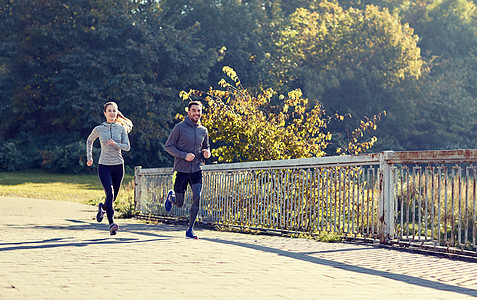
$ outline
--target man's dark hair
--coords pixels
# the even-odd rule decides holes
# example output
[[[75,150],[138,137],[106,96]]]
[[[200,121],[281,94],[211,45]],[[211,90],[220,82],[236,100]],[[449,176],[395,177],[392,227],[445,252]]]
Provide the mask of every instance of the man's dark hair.
[[[191,101],[190,103],[189,101],[188,108],[189,109],[190,109],[192,105],[197,105],[201,107],[202,107],[202,103],[198,101]]]

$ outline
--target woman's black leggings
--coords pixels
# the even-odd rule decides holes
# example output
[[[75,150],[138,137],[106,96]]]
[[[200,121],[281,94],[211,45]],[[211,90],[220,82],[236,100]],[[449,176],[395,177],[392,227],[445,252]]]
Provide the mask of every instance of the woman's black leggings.
[[[105,191],[106,199],[104,204],[104,208],[106,212],[109,224],[111,224],[114,222],[113,218],[114,214],[113,203],[116,199],[121,185],[124,174],[124,164],[116,165],[104,165],[98,164],[98,175]]]

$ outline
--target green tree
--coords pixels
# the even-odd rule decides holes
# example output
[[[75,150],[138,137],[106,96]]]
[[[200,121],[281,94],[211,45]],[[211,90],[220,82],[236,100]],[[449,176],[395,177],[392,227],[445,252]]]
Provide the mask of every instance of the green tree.
[[[430,72],[424,76],[419,84],[419,95],[420,99],[417,103],[416,117],[412,125],[414,134],[407,139],[414,143],[415,149],[445,149],[474,148],[477,141],[477,123],[476,119],[477,111],[475,96],[477,91],[477,87],[469,82],[469,78],[477,78],[477,61],[475,55],[463,58],[441,61],[438,65],[434,66]]]
[[[271,63],[274,67],[272,73],[277,75],[272,83],[277,83],[281,90],[302,87],[305,95],[311,99],[317,99],[324,104],[328,111],[352,115],[343,122],[330,124],[330,130],[342,133],[343,137],[351,135],[353,128],[359,127],[361,118],[372,116],[381,111],[388,111],[390,118],[383,122],[381,128],[395,126],[395,117],[399,117],[407,105],[400,95],[393,95],[398,89],[393,88],[407,80],[417,80],[421,74],[423,62],[420,56],[420,50],[417,45],[418,38],[407,24],[401,24],[399,17],[375,6],[369,5],[362,10],[352,8],[345,10],[336,3],[324,1],[312,9],[299,9],[288,17],[281,27],[280,33],[275,40],[276,44],[276,54],[270,56],[278,58]]]
[[[433,1],[424,0],[412,1],[389,1],[374,0],[370,1],[352,1],[356,7],[364,8],[365,3],[389,8],[393,12],[398,13],[404,22],[408,22],[419,37],[418,45],[422,50],[422,56],[425,61],[425,70],[419,79],[406,79],[386,91],[387,96],[395,105],[391,108],[387,108],[389,114],[376,133],[380,138],[376,145],[377,148],[400,150],[438,149],[473,148],[475,144],[475,104],[476,92],[474,83],[477,79],[474,69],[475,65],[476,36],[477,24],[475,1],[460,0],[456,1],[439,0]],[[345,5],[343,0],[340,4]]]
[[[0,114],[3,116],[9,116],[11,112],[10,104],[11,100],[9,91],[13,90],[15,83],[15,77],[10,67],[11,62],[14,58],[17,51],[18,42],[13,33],[15,30],[15,25],[12,16],[15,10],[15,1],[2,1],[0,4],[0,19],[2,20],[0,23]],[[10,126],[13,122],[12,118],[3,118],[2,122],[0,122],[0,141],[4,139],[4,137],[9,135]]]
[[[420,38],[419,46],[423,51],[423,55],[427,57],[444,55],[448,58],[455,56],[465,55],[470,51],[475,51],[476,42],[477,20],[477,13],[475,1],[463,0],[419,0],[415,1],[401,0],[347,0],[339,2],[341,6],[347,8],[353,7],[364,10],[367,5],[374,5],[382,8],[386,8],[393,13],[399,15],[401,19],[412,27]]]
[[[117,101],[122,111],[134,121],[135,127],[130,137],[136,151],[126,154],[126,159],[142,165],[157,165],[170,160],[169,156],[164,154],[162,144],[167,136],[172,116],[179,108],[178,94],[186,85],[202,83],[206,80],[210,67],[216,60],[216,54],[204,49],[198,41],[194,28],[176,28],[172,17],[154,1],[105,0],[97,1],[84,0],[72,1],[37,1],[13,0],[3,4],[1,13],[7,20],[1,25],[8,30],[2,34],[2,51],[0,58],[2,91],[0,101],[3,113],[9,116],[8,122],[2,124],[3,140],[20,139],[26,135],[32,137],[36,147],[44,147],[35,141],[42,141],[46,144],[55,143],[61,140],[84,140],[92,128],[104,119],[101,112],[102,106],[108,100]]]
[[[234,65],[236,69],[240,71],[244,80],[255,83],[259,82],[262,72],[260,63],[264,58],[270,42],[269,36],[271,35],[270,29],[271,16],[269,15],[270,3],[263,1],[242,1],[230,0],[208,1],[172,0],[161,1],[161,8],[168,10],[170,15],[176,15],[177,28],[195,28],[197,38],[204,47],[217,54],[217,59],[211,70],[207,83],[217,83],[220,79],[219,74],[222,67],[228,65]],[[209,87],[205,85],[201,87],[205,89]]]
[[[420,46],[424,53],[430,52],[426,55],[443,56],[446,58],[465,56],[470,52],[475,53],[477,46],[477,9],[475,3],[465,0],[436,0],[426,6],[425,14],[416,30],[421,38]]]
[[[364,78],[373,85],[384,86],[398,82],[407,76],[419,78],[422,63],[417,45],[417,36],[413,35],[413,30],[386,11],[373,6],[367,6],[364,11],[352,9],[345,11],[338,5],[323,1],[313,12],[307,9],[299,9],[291,15],[284,27],[277,41],[278,55],[279,60],[276,65],[286,70],[284,76],[298,82],[305,82],[306,95],[318,96],[328,86],[339,85],[340,78],[351,79],[359,79]]]

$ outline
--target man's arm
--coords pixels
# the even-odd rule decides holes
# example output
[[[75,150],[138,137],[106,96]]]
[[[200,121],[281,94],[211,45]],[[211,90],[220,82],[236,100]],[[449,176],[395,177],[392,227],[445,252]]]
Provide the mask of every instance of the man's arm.
[[[202,145],[202,150],[204,158],[207,159],[211,156],[209,141],[208,131],[206,128],[205,136]]]
[[[186,152],[180,150],[175,146],[180,137],[180,133],[177,124],[173,129],[165,145],[165,150],[170,154],[175,157],[185,159],[187,154]]]

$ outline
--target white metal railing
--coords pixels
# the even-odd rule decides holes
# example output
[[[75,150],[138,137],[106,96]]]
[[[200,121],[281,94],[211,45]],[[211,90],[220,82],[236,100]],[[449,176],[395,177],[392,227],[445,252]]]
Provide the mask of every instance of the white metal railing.
[[[431,247],[452,247],[458,250],[476,252],[476,170],[477,150],[464,150],[399,152],[386,152],[353,156],[344,156],[211,165],[204,165],[203,191],[198,222],[286,232],[307,232],[312,234],[332,232],[351,238],[378,240],[382,243],[410,243]],[[135,179],[136,186],[135,193],[136,209],[139,217],[170,218],[187,219],[191,195],[187,193],[185,205],[180,209],[175,207],[169,212],[164,211],[163,202],[168,190],[172,188],[172,168],[144,169],[136,166]]]

